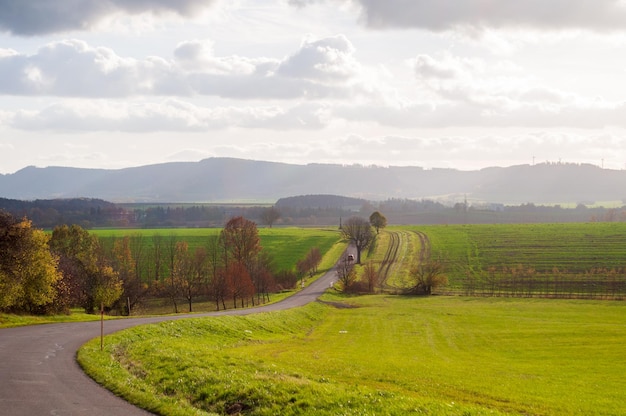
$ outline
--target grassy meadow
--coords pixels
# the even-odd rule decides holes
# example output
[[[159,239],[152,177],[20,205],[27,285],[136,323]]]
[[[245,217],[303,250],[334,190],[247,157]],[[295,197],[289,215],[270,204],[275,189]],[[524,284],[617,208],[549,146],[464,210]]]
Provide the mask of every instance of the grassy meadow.
[[[305,256],[312,247],[318,247],[321,253],[325,253],[335,244],[339,241],[340,237],[337,228],[309,228],[282,227],[278,228],[258,228],[262,248],[271,255],[277,270],[294,270],[296,262]],[[150,252],[154,244],[153,237],[158,235],[165,241],[174,238],[178,241],[186,241],[189,245],[190,249],[205,246],[211,237],[217,237],[221,231],[221,228],[168,228],[164,229],[105,229],[90,231],[103,240],[104,244],[110,246],[114,240],[126,237],[140,237],[146,252]]]
[[[351,297],[328,294],[324,298],[328,303],[315,303],[299,309],[240,317],[199,318],[139,327],[106,337],[106,350],[101,353],[96,339],[80,350],[78,360],[90,374],[113,391],[157,414],[172,415],[228,414],[238,411],[250,415],[372,415],[397,414],[460,415],[626,415],[625,393],[626,367],[622,349],[626,342],[626,303],[607,301],[442,297],[417,298],[380,295]]]
[[[579,297],[623,299],[626,295],[626,223],[565,223],[561,224],[514,224],[478,225],[413,226],[403,228],[426,234],[428,238],[429,249],[432,257],[440,259],[445,263],[450,285],[448,289],[456,292],[487,295],[563,297]]]
[[[408,228],[421,231],[428,235],[433,253],[449,259],[450,264],[466,265],[473,269],[486,269],[491,266],[506,266],[513,267],[520,264],[529,265],[539,271],[550,271],[556,268],[563,270],[578,271],[601,267],[610,268],[626,266],[626,223],[614,223],[607,223],[518,224],[427,226],[413,226]]]

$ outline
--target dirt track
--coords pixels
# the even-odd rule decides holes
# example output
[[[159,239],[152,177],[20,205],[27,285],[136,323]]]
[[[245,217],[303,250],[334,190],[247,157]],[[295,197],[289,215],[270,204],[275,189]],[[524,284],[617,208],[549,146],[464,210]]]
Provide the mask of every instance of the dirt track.
[[[83,373],[75,360],[76,352],[80,346],[89,340],[100,335],[100,322],[83,322],[77,323],[49,324],[45,325],[0,329],[0,414],[11,416],[24,416],[47,415],[59,416],[72,415],[108,416],[115,415],[147,415],[148,413],[122,400],[100,386]],[[160,322],[169,320],[226,315],[241,315],[286,309],[304,305],[315,300],[329,288],[331,282],[336,280],[336,273],[334,268],[323,276],[298,293],[278,303],[249,309],[237,309],[200,314],[161,317],[124,319],[105,322],[105,330],[107,334],[138,325]]]
[[[402,241],[407,239],[407,235],[396,231],[387,231],[390,237],[390,240],[382,262],[381,261],[378,271],[378,275],[383,288],[387,285],[387,280],[393,270],[402,261]],[[419,238],[420,243],[419,247],[418,260],[421,263],[427,260],[430,256],[430,242],[427,235],[425,233],[418,231],[414,231],[415,235]]]

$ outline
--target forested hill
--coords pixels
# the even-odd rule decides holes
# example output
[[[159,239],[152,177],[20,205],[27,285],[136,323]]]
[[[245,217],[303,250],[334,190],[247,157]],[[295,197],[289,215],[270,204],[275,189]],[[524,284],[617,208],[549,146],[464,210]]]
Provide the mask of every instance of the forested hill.
[[[367,200],[334,195],[306,195],[302,196],[296,196],[279,199],[275,205],[278,208],[292,208],[299,209],[322,208],[337,208],[350,209],[356,211],[360,210],[365,205],[369,203]]]
[[[226,158],[211,158],[198,162],[177,162],[114,170],[54,167],[42,168],[28,167],[12,174],[0,175],[0,197],[26,200],[64,198],[96,198],[114,202],[213,202],[256,201],[273,202],[292,195],[331,194],[371,200],[383,200],[391,198],[429,199],[446,198],[458,201],[465,198],[475,201],[511,204],[532,203],[588,203],[596,201],[626,201],[626,171],[605,169],[587,164],[546,163],[502,168],[496,167],[473,171],[463,171],[452,169],[424,169],[420,167],[390,167],[320,164],[299,165]]]

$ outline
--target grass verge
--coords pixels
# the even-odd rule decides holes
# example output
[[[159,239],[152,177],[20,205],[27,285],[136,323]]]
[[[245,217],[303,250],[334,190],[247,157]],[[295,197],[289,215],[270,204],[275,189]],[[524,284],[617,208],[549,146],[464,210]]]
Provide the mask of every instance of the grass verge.
[[[438,415],[525,414],[542,415],[613,415],[626,413],[623,397],[626,367],[622,352],[626,339],[626,305],[620,302],[606,302],[528,299],[497,299],[445,297],[415,298],[381,296],[347,297],[326,294],[325,299],[333,305],[316,303],[298,309],[252,316],[193,319],[140,327],[106,337],[106,350],[102,353],[96,340],[85,345],[77,355],[80,363],[96,380],[126,398],[155,413],[166,415],[224,414],[240,412],[251,415],[423,414]]]

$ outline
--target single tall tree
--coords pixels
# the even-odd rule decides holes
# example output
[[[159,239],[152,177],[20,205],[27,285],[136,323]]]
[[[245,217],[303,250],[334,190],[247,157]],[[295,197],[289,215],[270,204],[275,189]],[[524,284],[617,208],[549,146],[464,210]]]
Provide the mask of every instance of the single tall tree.
[[[229,220],[221,233],[222,241],[229,255],[229,259],[247,266],[257,255],[261,251],[260,239],[256,223],[241,216],[237,216]]]
[[[346,240],[351,242],[355,247],[357,251],[357,256],[356,263],[361,264],[361,251],[373,243],[375,236],[369,221],[361,217],[355,217],[350,218],[343,223],[341,230],[342,237]]]
[[[387,220],[385,216],[378,211],[376,211],[370,215],[369,220],[371,225],[376,229],[376,233],[378,234],[381,228],[385,228],[387,224]]]
[[[251,273],[261,251],[260,239],[256,223],[241,216],[230,218],[220,235],[220,240],[224,248],[225,257],[224,264],[228,279],[230,280],[231,294],[235,305],[238,298],[241,300],[242,308],[246,299],[250,299],[255,293],[255,287],[252,281]]]

